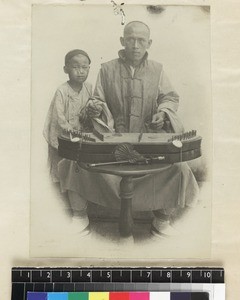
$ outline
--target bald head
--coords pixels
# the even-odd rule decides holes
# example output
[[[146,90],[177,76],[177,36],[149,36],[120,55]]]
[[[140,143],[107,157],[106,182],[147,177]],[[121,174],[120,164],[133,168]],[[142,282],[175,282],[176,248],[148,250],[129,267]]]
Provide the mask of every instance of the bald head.
[[[150,36],[150,29],[147,24],[143,23],[145,22],[137,21],[132,21],[125,25],[124,30],[124,36],[129,35],[127,34],[134,32],[132,31],[140,30],[144,32],[148,35],[149,38]]]
[[[130,64],[134,65],[138,65],[142,60],[147,50],[151,45],[152,42],[150,38],[150,30],[148,26],[144,23],[140,21],[134,21],[129,23],[125,26],[124,31],[123,37],[120,38],[121,43],[125,50],[126,57]]]

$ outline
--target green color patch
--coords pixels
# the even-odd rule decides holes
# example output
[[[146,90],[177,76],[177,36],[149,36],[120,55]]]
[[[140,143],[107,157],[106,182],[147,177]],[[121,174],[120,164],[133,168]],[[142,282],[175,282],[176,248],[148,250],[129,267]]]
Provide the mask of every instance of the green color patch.
[[[68,300],[87,300],[89,299],[88,294],[88,292],[73,292],[71,293],[72,292],[68,293]]]

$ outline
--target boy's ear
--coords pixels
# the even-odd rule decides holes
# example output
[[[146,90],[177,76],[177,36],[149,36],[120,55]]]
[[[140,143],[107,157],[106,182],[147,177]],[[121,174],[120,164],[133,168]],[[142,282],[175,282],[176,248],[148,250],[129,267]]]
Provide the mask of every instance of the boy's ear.
[[[124,37],[120,37],[120,42],[123,47],[125,47],[125,44]]]
[[[68,70],[67,66],[65,66],[63,67],[64,73],[68,74]]]

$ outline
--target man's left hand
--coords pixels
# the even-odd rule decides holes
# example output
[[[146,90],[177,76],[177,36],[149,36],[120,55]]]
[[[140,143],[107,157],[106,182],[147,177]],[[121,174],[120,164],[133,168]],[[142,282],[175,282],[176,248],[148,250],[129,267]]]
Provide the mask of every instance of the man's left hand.
[[[165,112],[159,112],[155,114],[154,114],[152,118],[151,127],[155,129],[159,129],[158,130],[162,128],[164,124],[165,118]]]

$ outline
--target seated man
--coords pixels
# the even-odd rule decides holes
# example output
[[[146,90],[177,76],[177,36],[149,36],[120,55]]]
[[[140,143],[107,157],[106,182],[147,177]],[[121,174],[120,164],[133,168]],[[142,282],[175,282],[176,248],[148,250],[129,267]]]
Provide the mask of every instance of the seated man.
[[[183,132],[183,127],[176,114],[179,98],[168,80],[161,64],[148,59],[147,49],[151,46],[150,31],[147,25],[139,21],[135,21],[125,25],[123,38],[119,39],[124,49],[119,51],[119,58],[103,64],[99,73],[94,94],[95,101],[103,105],[97,105],[89,101],[88,112],[91,117],[101,116],[101,107],[107,104],[114,122],[114,128],[116,132],[147,132],[151,130],[158,132],[170,131],[179,133]],[[197,201],[198,187],[195,177],[186,163],[180,163],[172,165],[163,165],[157,174],[148,175],[134,179],[133,209],[140,211],[153,210],[154,218],[151,230],[154,235],[168,234],[170,226],[170,216],[173,210],[180,207],[192,206]],[[59,165],[60,180],[63,190],[70,190],[77,201],[85,203],[91,201],[101,205],[116,208],[120,207],[119,189],[120,177],[106,174],[94,174],[79,168],[77,172],[73,163],[63,160]]]

